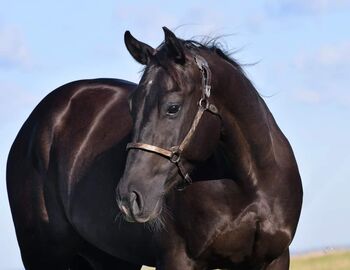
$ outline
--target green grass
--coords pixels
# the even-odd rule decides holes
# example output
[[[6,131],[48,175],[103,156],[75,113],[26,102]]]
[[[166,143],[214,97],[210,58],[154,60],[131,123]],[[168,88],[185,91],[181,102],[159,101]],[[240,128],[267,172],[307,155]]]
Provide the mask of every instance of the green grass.
[[[293,257],[292,258],[291,263],[290,270],[350,270],[350,251],[338,251],[336,252],[322,253],[318,253]],[[143,266],[142,270],[152,270],[155,268],[144,267]]]

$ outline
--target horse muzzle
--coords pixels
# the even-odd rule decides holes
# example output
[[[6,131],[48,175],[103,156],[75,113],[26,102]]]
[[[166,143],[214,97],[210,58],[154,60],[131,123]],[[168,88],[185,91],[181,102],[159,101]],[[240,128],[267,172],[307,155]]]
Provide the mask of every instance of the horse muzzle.
[[[132,191],[125,196],[119,196],[118,205],[120,210],[124,216],[125,220],[129,222],[145,223],[158,217],[162,210],[160,200],[157,201],[152,211],[146,210],[145,204],[142,195],[136,191]]]

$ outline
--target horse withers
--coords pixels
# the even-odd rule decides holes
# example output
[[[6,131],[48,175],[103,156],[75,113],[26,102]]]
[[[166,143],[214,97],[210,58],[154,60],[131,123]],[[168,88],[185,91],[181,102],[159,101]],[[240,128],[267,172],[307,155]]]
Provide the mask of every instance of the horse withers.
[[[279,128],[265,103],[238,64],[214,44],[209,45],[178,39],[171,31],[164,27],[165,41],[156,49],[135,39],[129,32],[124,33],[126,46],[133,58],[146,67],[140,82],[131,99],[132,114],[134,121],[132,140],[127,146],[128,152],[125,170],[117,189],[119,205],[127,220],[140,223],[151,222],[158,219],[166,220],[167,230],[179,236],[175,240],[162,244],[162,269],[207,269],[211,267],[223,267],[233,269],[289,269],[289,246],[295,233],[301,209],[302,199],[302,186],[296,162],[290,144]],[[219,158],[221,168],[227,172],[226,177],[232,180],[224,180],[217,184],[211,181],[197,182],[179,196],[170,191],[182,184],[192,182],[191,171],[214,155]],[[167,211],[168,207],[175,216],[172,222]]]

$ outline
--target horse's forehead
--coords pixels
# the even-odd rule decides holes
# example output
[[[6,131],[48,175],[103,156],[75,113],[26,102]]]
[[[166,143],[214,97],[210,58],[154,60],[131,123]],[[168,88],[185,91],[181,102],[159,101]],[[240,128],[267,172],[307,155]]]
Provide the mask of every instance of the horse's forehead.
[[[172,89],[176,86],[176,82],[174,80],[174,76],[171,76],[168,71],[161,67],[151,67],[147,72],[145,79],[144,84],[145,87],[150,90],[155,90],[156,88],[158,92],[159,91],[164,90],[164,91]]]

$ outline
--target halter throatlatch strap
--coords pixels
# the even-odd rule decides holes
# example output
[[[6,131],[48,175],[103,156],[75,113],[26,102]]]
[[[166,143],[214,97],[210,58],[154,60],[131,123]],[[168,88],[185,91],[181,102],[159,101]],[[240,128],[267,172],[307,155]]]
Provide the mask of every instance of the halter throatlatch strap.
[[[186,171],[182,164],[182,153],[188,145],[191,140],[193,135],[195,132],[202,117],[204,112],[207,111],[220,117],[217,107],[213,104],[210,104],[209,99],[211,92],[211,72],[209,66],[207,62],[202,56],[196,55],[194,59],[202,75],[202,94],[201,98],[198,103],[198,110],[193,121],[191,126],[188,132],[183,140],[179,146],[174,146],[168,149],[144,143],[134,143],[134,142],[127,144],[126,150],[137,149],[146,151],[157,154],[166,158],[170,161],[176,165],[181,175],[185,181],[185,185],[181,186],[181,190],[188,184],[192,183],[192,179],[189,175],[190,172],[186,172]]]

